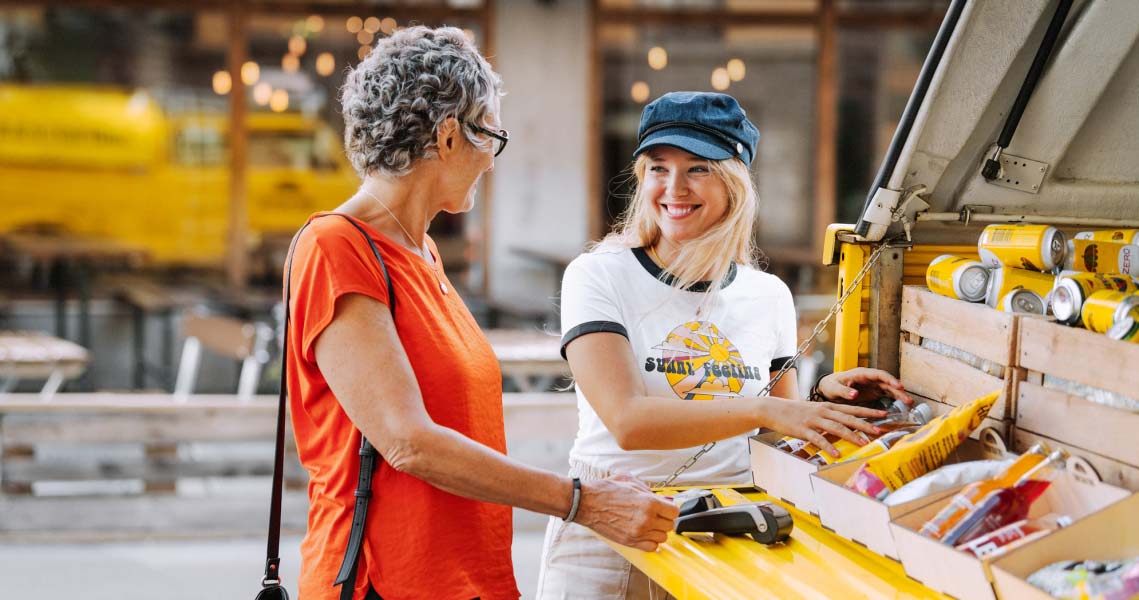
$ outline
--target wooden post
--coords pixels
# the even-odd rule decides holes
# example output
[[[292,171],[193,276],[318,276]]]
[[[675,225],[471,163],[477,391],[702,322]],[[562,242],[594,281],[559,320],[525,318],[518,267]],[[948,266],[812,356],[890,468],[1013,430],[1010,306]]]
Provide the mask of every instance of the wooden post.
[[[239,289],[245,287],[248,271],[247,233],[248,223],[246,205],[247,194],[246,189],[247,139],[246,120],[246,89],[241,77],[242,66],[248,58],[248,42],[247,35],[249,14],[244,2],[239,1],[232,4],[228,17],[229,34],[228,67],[232,83],[230,94],[229,115],[229,135],[230,159],[228,223],[226,275],[228,284]]]
[[[481,232],[480,247],[478,248],[479,258],[482,264],[480,285],[482,297],[487,299],[492,298],[491,289],[491,272],[493,217],[493,172],[484,176],[481,215]],[[495,47],[495,0],[485,0],[484,8],[481,18],[484,44],[481,52],[494,67]]]
[[[834,0],[820,0],[817,25],[818,39],[816,86],[816,119],[815,202],[811,231],[812,247],[816,257],[821,254],[826,227],[836,219],[836,168],[837,106],[837,62],[836,43],[837,39],[836,12]]]
[[[602,67],[599,34],[600,21],[599,17],[600,5],[599,0],[589,0],[587,20],[589,65],[587,71],[588,80],[586,84],[588,89],[586,153],[585,158],[587,166],[587,240],[599,240],[606,234],[605,217],[608,198],[600,192],[602,146],[602,114],[603,110]]]

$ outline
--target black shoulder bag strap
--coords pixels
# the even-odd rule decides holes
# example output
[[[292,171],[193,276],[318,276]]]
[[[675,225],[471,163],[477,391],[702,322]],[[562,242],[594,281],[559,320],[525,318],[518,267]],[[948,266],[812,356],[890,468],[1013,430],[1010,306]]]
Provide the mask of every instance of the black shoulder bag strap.
[[[293,253],[297,241],[309,223],[305,223],[293,239],[288,256],[286,274],[285,317],[277,426],[266,565],[262,583],[262,589],[255,600],[289,600],[288,592],[280,585],[279,562],[279,547],[282,495],[287,387],[287,355],[291,293],[291,272]],[[349,540],[341,567],[334,585],[341,585],[341,600],[351,600],[355,585],[359,553],[361,548],[368,506],[371,495],[371,483],[378,453],[365,437],[361,434],[360,460],[356,498]],[[370,236],[353,220],[345,215],[336,215],[342,217],[361,233],[367,242],[380,267],[388,292],[389,307],[394,319],[396,302],[393,286],[385,263]]]

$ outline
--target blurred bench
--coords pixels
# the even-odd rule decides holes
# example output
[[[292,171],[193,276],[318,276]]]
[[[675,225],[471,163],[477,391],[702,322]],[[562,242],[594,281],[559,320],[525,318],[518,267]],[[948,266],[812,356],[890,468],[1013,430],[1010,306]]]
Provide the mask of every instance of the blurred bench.
[[[39,398],[46,400],[52,397],[65,380],[76,378],[85,372],[89,359],[89,351],[74,343],[40,332],[0,331],[0,395],[12,391],[21,379],[45,380]]]
[[[47,403],[34,394],[0,395],[0,539],[62,539],[173,535],[264,535],[267,522],[278,398],[259,395],[246,402],[229,395],[197,395],[179,403],[169,394],[60,394]],[[519,460],[565,473],[567,453],[576,431],[576,408],[573,394],[509,394],[504,397],[508,448]],[[298,533],[305,528],[307,504],[307,474],[300,464],[289,427],[285,468],[286,489],[282,528]]]

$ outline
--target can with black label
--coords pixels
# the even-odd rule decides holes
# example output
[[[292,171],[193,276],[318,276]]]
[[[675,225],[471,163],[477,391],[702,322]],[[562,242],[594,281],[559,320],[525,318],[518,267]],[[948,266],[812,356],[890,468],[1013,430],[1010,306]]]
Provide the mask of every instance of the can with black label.
[[[1131,316],[1126,316],[1111,327],[1106,334],[1109,338],[1132,343],[1139,343],[1139,319]]]
[[[1017,313],[1023,313],[1041,315],[1045,314],[1046,310],[1045,302],[1043,297],[1034,291],[1028,289],[1020,288],[1008,292],[1001,300],[996,308],[1002,312]]]
[[[1139,246],[1120,243],[1081,239],[1074,239],[1067,242],[1067,255],[1064,262],[1064,268],[1083,272],[1102,273],[1119,273],[1131,276],[1139,276]]]
[[[1087,329],[1100,333],[1105,333],[1117,322],[1128,315],[1139,306],[1139,294],[1109,290],[1099,290],[1090,294],[1084,302],[1081,311],[1081,319]]]
[[[1139,289],[1139,285],[1136,280],[1128,276],[1120,274],[1109,274],[1078,273],[1067,275],[1061,275],[1055,289],[1052,294],[1051,303],[1052,312],[1058,320],[1070,325],[1082,323],[1081,312],[1084,303],[1090,295],[1096,291],[1105,290],[1124,292],[1133,292]]]
[[[982,263],[992,268],[1007,266],[1041,272],[1053,270],[1063,265],[1067,249],[1066,239],[1063,233],[1052,226],[1029,224],[996,224],[987,226],[982,232],[978,240],[978,250]]]
[[[997,308],[1002,299],[1010,292],[1017,289],[1027,289],[1035,292],[1046,301],[1045,306],[1055,284],[1055,277],[1049,274],[1009,267],[1001,267],[993,270],[990,274],[989,285],[986,296],[986,303],[993,308]]]
[[[1120,243],[1134,245],[1139,245],[1139,229],[1115,229],[1113,230],[1101,230],[1080,232],[1075,235],[1075,239],[1079,239],[1100,241]]]
[[[927,285],[930,290],[944,296],[974,302],[984,301],[990,275],[989,270],[981,262],[960,256],[945,254],[934,259],[928,266],[926,277]]]

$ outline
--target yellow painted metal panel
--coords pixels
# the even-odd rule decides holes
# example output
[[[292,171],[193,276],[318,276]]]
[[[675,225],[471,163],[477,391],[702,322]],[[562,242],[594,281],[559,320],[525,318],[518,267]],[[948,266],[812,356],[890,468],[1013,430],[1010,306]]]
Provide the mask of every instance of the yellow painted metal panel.
[[[705,600],[886,599],[941,599],[945,597],[906,577],[900,564],[871,552],[822,528],[817,518],[787,506],[796,522],[788,543],[774,546],[765,546],[748,538],[705,534],[672,534],[656,553],[648,553],[613,544],[614,549],[680,600]],[[714,491],[726,506],[746,501],[771,501],[771,497],[758,493],[740,494],[729,489],[718,489]]]
[[[834,368],[835,372],[849,369],[858,366],[859,333],[862,323],[862,308],[867,305],[864,300],[864,293],[868,291],[870,277],[868,274],[861,284],[862,290],[850,296],[836,317],[835,334]],[[838,297],[845,292],[847,282],[853,280],[868,258],[870,251],[867,246],[842,244],[839,253],[839,276]]]

